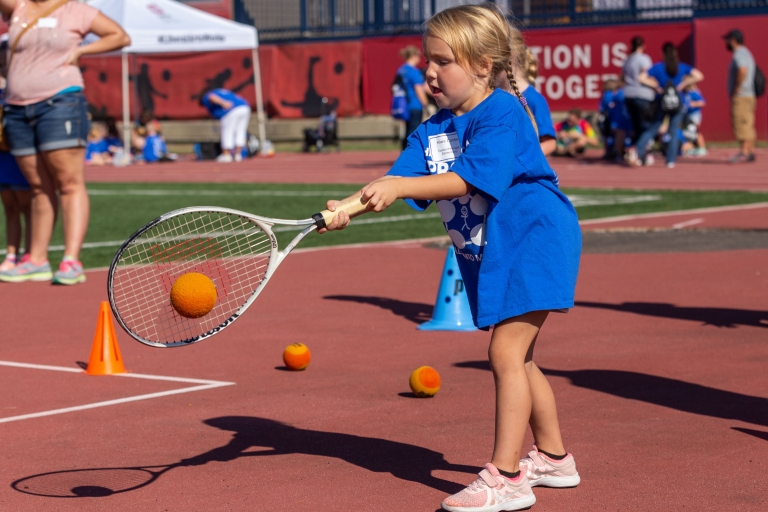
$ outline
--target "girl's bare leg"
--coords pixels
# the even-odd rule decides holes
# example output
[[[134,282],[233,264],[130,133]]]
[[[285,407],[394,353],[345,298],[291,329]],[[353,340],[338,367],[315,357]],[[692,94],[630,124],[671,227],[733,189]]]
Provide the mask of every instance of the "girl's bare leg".
[[[489,357],[493,372],[496,388],[496,424],[495,441],[492,462],[497,468],[509,472],[518,472],[522,445],[532,410],[533,395],[526,367],[526,361],[540,329],[549,312],[544,311],[536,311],[508,319],[496,325],[494,329],[489,350]]]

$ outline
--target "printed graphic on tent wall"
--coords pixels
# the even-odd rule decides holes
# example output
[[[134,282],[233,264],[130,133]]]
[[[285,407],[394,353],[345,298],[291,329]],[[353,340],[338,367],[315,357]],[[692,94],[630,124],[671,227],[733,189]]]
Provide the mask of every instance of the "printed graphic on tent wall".
[[[219,52],[198,54],[154,55],[130,56],[131,118],[136,119],[143,114],[162,119],[185,119],[208,118],[208,112],[199,105],[199,97],[206,91],[213,88],[227,88],[245,98],[255,109],[255,98],[252,55],[250,51],[244,50],[223,53]],[[93,57],[80,59],[85,83],[85,92],[95,118],[102,118],[107,115],[117,118],[121,118],[121,66],[119,57]]]
[[[324,105],[322,99],[327,97],[329,106],[336,109],[340,116],[358,115],[362,113],[360,94],[361,58],[361,42],[334,42],[329,43],[297,44],[261,47],[260,57],[267,113],[271,116],[285,118],[318,117],[323,114]]]

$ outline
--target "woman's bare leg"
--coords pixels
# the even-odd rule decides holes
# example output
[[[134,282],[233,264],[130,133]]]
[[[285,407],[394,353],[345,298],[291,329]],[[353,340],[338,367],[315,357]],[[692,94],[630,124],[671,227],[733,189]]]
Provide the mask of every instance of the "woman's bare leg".
[[[36,155],[30,155],[15,158],[22,172],[31,187],[31,231],[30,256],[33,263],[40,264],[46,261],[48,257],[48,248],[56,220],[58,205],[55,183],[48,171],[43,160]]]
[[[61,201],[65,248],[64,255],[78,259],[88,226],[89,218],[89,200],[85,186],[84,173],[85,148],[69,148],[42,153],[41,156],[46,165],[57,184]]]

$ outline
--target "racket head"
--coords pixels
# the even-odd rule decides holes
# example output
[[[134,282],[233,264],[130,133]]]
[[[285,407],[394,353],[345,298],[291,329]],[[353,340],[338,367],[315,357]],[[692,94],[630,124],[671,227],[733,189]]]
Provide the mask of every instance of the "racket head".
[[[213,207],[193,207],[170,212],[152,221],[132,235],[120,248],[113,259],[108,275],[108,293],[110,306],[120,326],[137,341],[153,347],[178,347],[193,344],[215,335],[233,323],[254,300],[279,262],[277,240],[271,229],[270,219],[256,217],[240,211]],[[200,318],[194,319],[183,317],[171,306],[170,295],[171,287],[177,278],[189,272],[197,272],[209,277],[216,287],[217,299],[212,311]]]

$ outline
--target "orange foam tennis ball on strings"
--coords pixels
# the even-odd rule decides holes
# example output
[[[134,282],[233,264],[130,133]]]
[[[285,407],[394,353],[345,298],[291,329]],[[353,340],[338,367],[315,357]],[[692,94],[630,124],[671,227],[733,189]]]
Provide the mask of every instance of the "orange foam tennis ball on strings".
[[[422,398],[432,397],[439,391],[441,382],[439,373],[434,368],[427,366],[422,366],[412,372],[410,378],[409,383],[412,390],[415,395]]]
[[[202,317],[208,314],[216,304],[217,296],[216,286],[211,279],[200,273],[192,272],[183,275],[176,279],[172,286],[170,295],[172,307],[183,317],[193,319]]]
[[[304,370],[309,365],[311,358],[311,353],[307,346],[301,343],[294,343],[285,348],[283,355],[283,359],[286,366],[291,370],[297,371]]]

